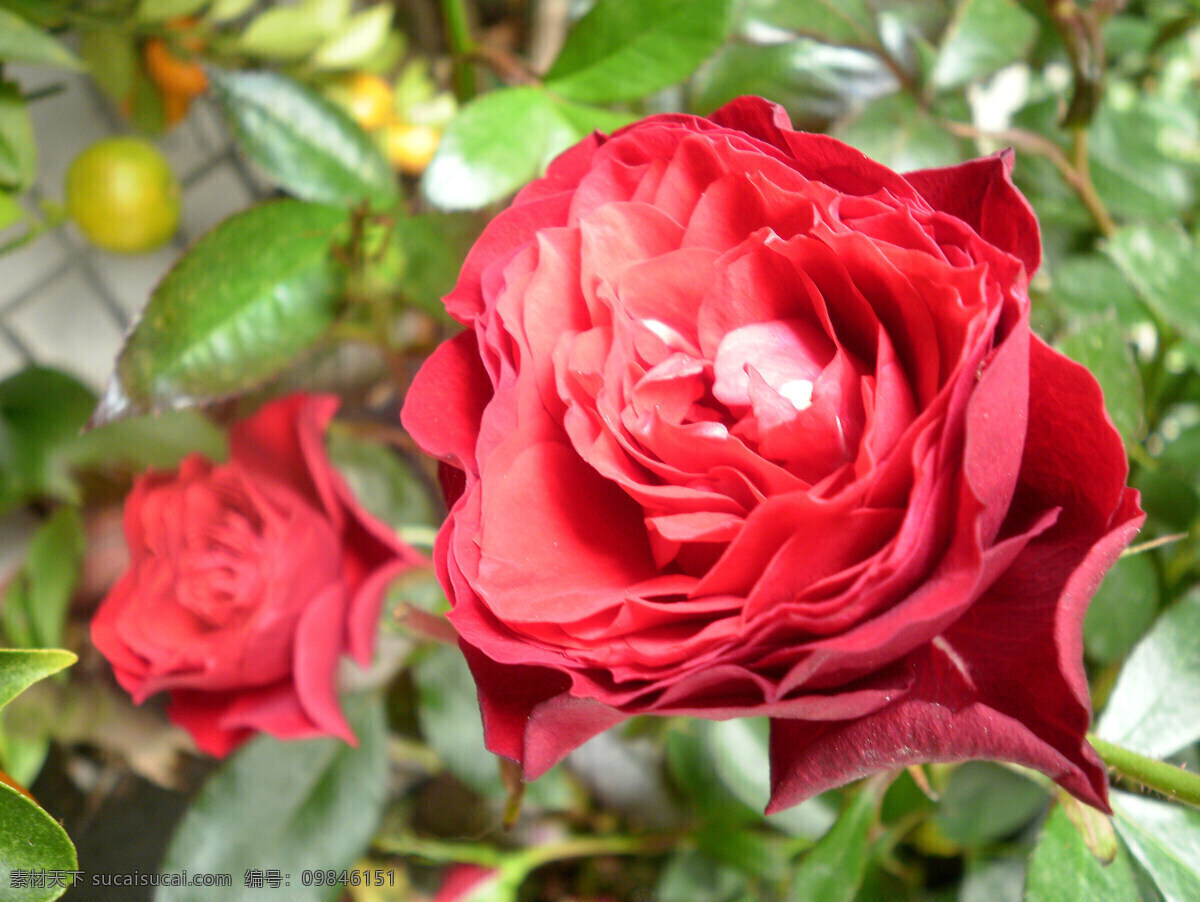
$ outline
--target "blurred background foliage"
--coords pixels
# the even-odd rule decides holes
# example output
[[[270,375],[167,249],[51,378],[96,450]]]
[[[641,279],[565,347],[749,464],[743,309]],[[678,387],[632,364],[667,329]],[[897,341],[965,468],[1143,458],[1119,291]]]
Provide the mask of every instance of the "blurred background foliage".
[[[122,567],[119,504],[136,471],[173,465],[190,449],[222,457],[225,423],[257,400],[297,387],[337,389],[347,402],[329,450],[365,503],[412,542],[429,544],[441,514],[432,474],[394,423],[398,398],[411,373],[449,327],[439,301],[487,216],[572,142],[656,111],[710,112],[737,95],[759,94],[783,105],[798,128],[829,132],[897,170],[946,165],[1013,147],[1016,181],[1039,215],[1046,258],[1031,287],[1036,331],[1099,378],[1149,516],[1140,544],[1117,563],[1088,612],[1084,640],[1101,738],[1196,770],[1200,758],[1200,326],[1196,238],[1200,167],[1200,5],[1192,0],[596,0],[297,0],[0,0],[0,252],[18,249],[52,228],[78,228],[100,247],[116,247],[71,204],[28,202],[38,156],[22,74],[35,65],[91,77],[136,134],[153,139],[204,103],[218,107],[248,161],[285,196],[234,215],[188,249],[148,299],[102,398],[64,372],[32,367],[0,382],[0,508],[7,562],[1,575],[0,732],[0,899],[55,899],[63,888],[9,886],[12,871],[77,867],[93,872],[230,872],[233,890],[158,889],[154,900],[267,898],[279,872],[292,878],[280,898],[369,902],[437,897],[492,902],[544,899],[734,902],[738,900],[1192,900],[1200,898],[1200,811],[1118,791],[1112,820],[1083,809],[1034,773],[993,763],[925,767],[831,793],[769,818],[765,722],[643,719],[597,738],[525,790],[483,747],[474,687],[440,617],[446,603],[428,572],[394,587],[375,669],[347,676],[360,746],[258,739],[220,765],[195,755],[154,704],[134,709],[85,638],[89,613]],[[66,898],[148,899],[148,887],[77,887]],[[138,195],[143,216],[170,214],[164,195]],[[12,837],[38,836],[34,857]]]

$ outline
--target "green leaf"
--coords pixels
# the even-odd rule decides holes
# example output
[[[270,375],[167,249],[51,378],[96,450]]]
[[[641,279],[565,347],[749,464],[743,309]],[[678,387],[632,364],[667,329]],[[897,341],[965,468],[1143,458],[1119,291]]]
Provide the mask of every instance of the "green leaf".
[[[729,0],[601,0],[572,29],[544,81],[547,90],[566,98],[582,102],[605,103],[637,99],[676,83],[688,76],[723,43],[729,26]]]
[[[744,14],[746,19],[814,38],[832,44],[873,48],[879,46],[874,13],[870,5],[864,0],[774,0],[747,0]]]
[[[1049,272],[1052,282],[1047,301],[1059,307],[1064,318],[1115,315],[1119,323],[1126,328],[1148,320],[1146,309],[1120,271],[1109,258],[1095,252],[1070,256],[1051,264]]]
[[[278,61],[297,61],[310,54],[331,33],[328,24],[310,15],[303,5],[269,7],[257,15],[243,31],[237,45],[239,50],[248,55]]]
[[[397,181],[378,147],[343,110],[311,89],[280,73],[265,71],[228,72],[214,69],[209,71],[210,80],[238,142],[247,155],[286,191],[303,200],[351,205],[367,200],[377,209],[393,204],[398,196]]]
[[[80,61],[67,47],[50,35],[10,11],[0,8],[0,61],[55,66],[76,69],[82,68]]]
[[[1037,20],[1014,0],[961,0],[942,40],[932,74],[933,84],[940,90],[952,89],[981,78],[1023,58],[1028,51],[1038,30]]]
[[[941,795],[934,822],[944,836],[964,846],[980,845],[1010,835],[1031,821],[1045,809],[1048,796],[1046,789],[1007,767],[987,762],[971,761],[954,768]],[[987,812],[986,817],[981,817],[979,812]]]
[[[256,4],[257,0],[214,0],[206,13],[206,19],[211,22],[222,23],[236,19],[245,14]]]
[[[1097,728],[1097,733],[1101,738],[1151,757],[1167,756],[1200,739],[1200,681],[1195,677],[1200,671],[1200,590],[1194,590],[1163,614],[1150,632],[1137,646],[1123,667]]]
[[[1200,897],[1200,810],[1156,801],[1130,794],[1117,792],[1113,794],[1112,803],[1117,831],[1137,860],[1149,875],[1166,902],[1193,902]]]
[[[430,647],[413,667],[413,677],[418,690],[419,704],[417,711],[423,737],[452,773],[482,795],[495,797],[503,793],[496,757],[485,747],[476,689],[465,660],[457,648],[438,645]]]
[[[31,186],[36,175],[37,165],[37,155],[32,123],[28,107],[20,93],[19,86],[14,82],[0,82],[0,187],[23,191]]]
[[[583,136],[575,126],[561,115],[558,104],[542,90],[528,85],[486,93],[466,104],[448,126],[441,139],[437,152],[423,176],[423,191],[434,204],[449,210],[476,209],[505,197],[538,175],[553,158]]]
[[[231,217],[201,239],[172,268],[153,293],[146,308],[118,357],[115,373],[93,420],[102,424],[129,415],[183,406],[245,390],[278,372],[318,338],[335,317],[338,297],[337,271],[329,249],[348,216],[344,209],[292,200],[265,203]]]
[[[1200,282],[1200,258],[1191,238],[1176,222],[1149,225],[1131,225],[1120,228],[1105,244],[1104,249],[1153,312],[1173,329],[1193,343],[1200,343],[1200,319],[1195,315],[1197,286]]]
[[[137,19],[143,22],[154,22],[163,21],[174,18],[193,15],[199,12],[208,4],[209,0],[141,0],[138,6]]]
[[[1104,394],[1105,405],[1126,445],[1131,446],[1143,438],[1146,430],[1144,394],[1141,377],[1131,352],[1125,331],[1113,315],[1080,324],[1058,343],[1059,350],[1090,370],[1100,384]]]
[[[95,397],[87,387],[69,375],[49,368],[29,367],[0,382],[0,511],[39,495],[72,496],[75,487],[51,465],[54,451],[78,435],[96,402]]]
[[[320,69],[350,69],[360,66],[382,48],[388,38],[395,10],[390,4],[381,2],[350,17],[339,30],[317,49],[312,58],[312,63]]]
[[[832,828],[804,857],[795,871],[788,898],[789,902],[853,902],[866,873],[869,845],[869,833],[875,821],[879,794],[874,784],[868,783],[861,787],[852,797]]]
[[[685,851],[674,853],[662,869],[654,897],[657,902],[731,902],[735,899],[742,899],[746,884],[745,878],[731,867],[719,864],[697,852]]]
[[[399,284],[406,299],[427,312],[446,318],[442,297],[450,292],[456,283],[465,256],[481,229],[481,223],[476,217],[464,214],[443,214],[433,213],[397,219],[393,232],[393,239],[404,262]]]
[[[372,694],[344,699],[344,710],[360,744],[356,748],[334,738],[282,742],[267,736],[258,737],[236,752],[204,786],[174,836],[161,869],[165,872],[224,873],[233,875],[234,888],[216,891],[179,887],[161,887],[154,896],[155,902],[187,902],[217,898],[231,902],[262,899],[263,890],[243,887],[242,876],[249,869],[277,869],[290,876],[290,885],[283,895],[296,902],[315,902],[339,897],[340,887],[301,885],[301,870],[340,870],[352,864],[363,852],[374,833],[387,797],[386,725],[381,697]]]
[[[918,108],[914,99],[905,94],[891,94],[869,103],[856,115],[838,124],[830,133],[876,160],[898,171],[944,166],[961,162],[964,158],[961,142],[935,123],[927,114]]]
[[[60,897],[71,883],[70,874],[61,888],[55,881],[51,886],[34,887],[31,880],[23,880],[19,872],[35,871],[42,875],[47,871],[74,871],[78,864],[75,850],[63,827],[35,803],[11,787],[0,783],[0,897],[6,902],[42,902]]]
[[[132,93],[139,65],[136,42],[132,35],[117,29],[97,29],[87,31],[81,36],[80,52],[90,74],[115,103],[119,103]]]
[[[14,649],[2,648],[0,652],[0,709],[7,705],[11,700],[35,682],[60,671],[74,663],[78,659],[72,652],[56,649]]]
[[[190,452],[200,453],[212,460],[223,460],[227,454],[225,433],[205,416],[194,410],[180,410],[123,420],[90,430],[63,445],[54,457],[53,465],[65,471],[81,468],[108,468],[118,464],[134,471],[173,468]]]
[[[1120,848],[1115,859],[1107,865],[1101,863],[1088,848],[1084,839],[1061,806],[1056,806],[1043,827],[1030,861],[1024,898],[1025,902],[1076,902],[1080,900],[1103,900],[1107,902],[1141,902],[1128,856]]]
[[[1124,659],[1153,623],[1158,610],[1159,600],[1158,574],[1149,555],[1139,554],[1119,559],[1107,575],[1089,606],[1083,628],[1085,648],[1090,659],[1102,664],[1114,664]]]
[[[333,424],[328,432],[327,445],[331,460],[344,478],[355,496],[368,512],[395,529],[405,526],[418,525],[437,526],[440,516],[425,484],[395,451],[379,443],[358,438],[345,425]]]
[[[0,614],[6,636],[12,643],[27,647],[49,647],[61,644],[63,628],[69,603],[79,578],[85,544],[83,526],[78,510],[73,505],[60,506],[40,527],[31,539],[22,569],[13,584],[21,589],[10,593]]]
[[[27,214],[13,194],[0,188],[0,233],[26,218]]]

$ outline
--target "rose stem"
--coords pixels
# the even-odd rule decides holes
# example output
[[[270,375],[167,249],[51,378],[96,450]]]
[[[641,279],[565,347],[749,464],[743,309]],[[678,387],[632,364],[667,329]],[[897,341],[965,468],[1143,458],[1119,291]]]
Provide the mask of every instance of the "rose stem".
[[[464,0],[440,0],[451,52],[455,59],[454,68],[455,91],[459,101],[464,104],[476,94],[476,84],[474,68],[470,58],[476,51],[475,44],[470,35],[468,15]]]
[[[1163,795],[1172,800],[1200,807],[1200,776],[1177,767],[1148,757],[1089,735],[1088,739],[1109,769],[1118,776],[1126,778]]]

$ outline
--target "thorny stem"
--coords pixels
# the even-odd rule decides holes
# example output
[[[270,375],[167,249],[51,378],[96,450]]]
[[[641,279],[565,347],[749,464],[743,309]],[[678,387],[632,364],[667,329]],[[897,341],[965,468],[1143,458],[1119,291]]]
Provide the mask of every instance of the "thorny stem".
[[[1088,163],[1086,131],[1081,128],[1074,131],[1072,150],[1074,161],[1053,141],[1037,133],[1017,128],[994,131],[986,131],[965,123],[945,120],[941,124],[951,133],[970,140],[989,139],[1043,156],[1049,160],[1064,180],[1076,193],[1095,221],[1101,233],[1108,238],[1116,231],[1117,226],[1098,194],[1091,179]]]
[[[1200,808],[1200,774],[1192,773],[1175,766],[1150,758],[1100,739],[1090,734],[1088,739],[1113,775],[1124,778],[1163,795],[1169,799]]]

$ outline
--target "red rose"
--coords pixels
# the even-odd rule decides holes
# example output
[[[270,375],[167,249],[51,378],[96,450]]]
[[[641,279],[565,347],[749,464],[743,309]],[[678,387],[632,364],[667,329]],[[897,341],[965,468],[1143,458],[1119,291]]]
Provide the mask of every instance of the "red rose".
[[[633,714],[769,715],[773,811],[866,774],[920,762],[992,757],[1035,767],[1093,805],[1106,806],[1106,771],[1084,738],[1091,712],[1081,653],[1081,623],[1090,595],[1143,520],[1121,445],[1092,376],[1030,334],[1027,287],[1040,258],[1038,222],[1010,180],[1007,154],[900,176],[830,137],[794,132],[780,107],[745,97],[707,118],[656,115],[608,137],[596,135],[564,154],[491,223],[470,254],[446,308],[468,328],[432,355],[414,381],[402,418],[418,442],[441,461],[451,511],[434,554],[479,691],[488,746],[536,777],[589,737]]]
[[[152,472],[139,477],[125,505],[124,527],[131,563],[102,604],[91,625],[94,643],[112,664],[118,681],[139,702],[159,691],[170,692],[169,718],[189,731],[203,750],[220,757],[259,730],[287,740],[328,734],[354,741],[340,708],[335,678],[339,657],[348,652],[364,667],[370,661],[384,590],[391,577],[423,559],[361,508],[327,458],[324,433],[339,403],[335,396],[294,395],[268,404],[232,428],[230,461],[217,465],[194,453],[185,459],[177,472]]]

